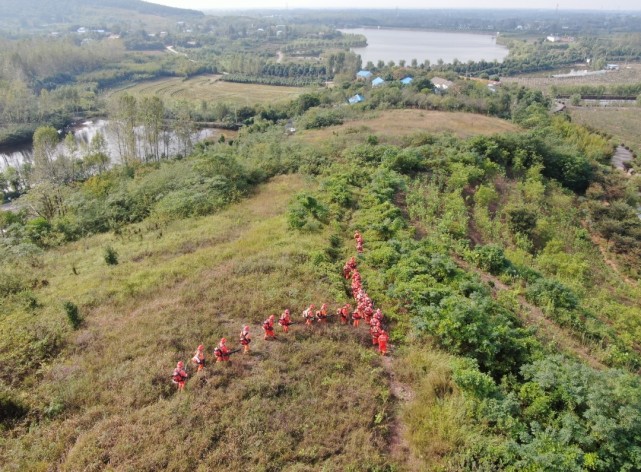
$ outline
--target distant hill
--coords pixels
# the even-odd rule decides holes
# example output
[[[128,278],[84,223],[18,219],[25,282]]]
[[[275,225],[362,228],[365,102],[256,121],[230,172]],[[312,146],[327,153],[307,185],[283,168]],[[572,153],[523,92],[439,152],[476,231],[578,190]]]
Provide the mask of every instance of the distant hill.
[[[141,21],[147,23],[156,19],[196,19],[205,15],[199,11],[165,6],[138,0],[3,0],[0,4],[0,27],[7,27],[25,29],[40,29],[44,26],[51,25],[79,24],[96,25],[101,23],[123,21]]]

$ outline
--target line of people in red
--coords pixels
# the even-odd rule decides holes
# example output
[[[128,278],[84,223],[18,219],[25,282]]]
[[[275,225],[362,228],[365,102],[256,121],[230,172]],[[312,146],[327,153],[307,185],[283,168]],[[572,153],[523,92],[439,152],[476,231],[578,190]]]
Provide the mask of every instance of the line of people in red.
[[[343,274],[346,279],[351,279],[351,286],[353,295],[356,302],[356,308],[352,313],[353,326],[357,327],[362,319],[369,326],[373,345],[378,347],[380,353],[384,356],[387,352],[387,344],[389,340],[389,335],[383,328],[382,324],[383,320],[383,315],[379,307],[374,312],[373,302],[362,286],[362,278],[360,273],[357,268],[356,258],[352,256],[346,263],[343,268]],[[347,304],[339,309],[338,313],[341,318],[341,324],[348,324],[348,315],[351,305]],[[354,236],[356,241],[358,253],[363,251],[363,238],[357,230]]]
[[[349,324],[350,314],[354,328],[358,327],[361,320],[368,324],[373,345],[378,347],[380,354],[386,355],[389,336],[382,326],[383,314],[379,307],[374,311],[373,302],[362,286],[362,279],[357,267],[356,258],[352,256],[343,267],[343,274],[346,279],[351,279],[351,287],[356,304],[356,308],[353,312],[349,303],[338,308],[336,314],[340,319],[342,325]],[[310,326],[315,321],[322,325],[326,324],[329,316],[327,303],[323,303],[319,310],[315,310],[315,305],[311,304],[302,313],[306,325]],[[227,338],[222,338],[213,352],[217,362],[228,362],[231,355],[242,349],[230,350],[227,346]],[[178,390],[183,390],[188,377],[184,364],[181,360],[174,370],[172,376],[173,383],[177,385]],[[265,340],[271,340],[276,338],[274,329],[275,315],[270,315],[262,324]],[[240,333],[239,340],[244,354],[249,353],[251,340],[249,325],[244,325]],[[203,344],[200,344],[191,360],[199,372],[204,368],[206,363]],[[286,335],[289,331],[289,326],[293,324],[289,308],[285,309],[279,318],[278,323]],[[357,230],[354,235],[357,252],[363,253],[363,238]]]

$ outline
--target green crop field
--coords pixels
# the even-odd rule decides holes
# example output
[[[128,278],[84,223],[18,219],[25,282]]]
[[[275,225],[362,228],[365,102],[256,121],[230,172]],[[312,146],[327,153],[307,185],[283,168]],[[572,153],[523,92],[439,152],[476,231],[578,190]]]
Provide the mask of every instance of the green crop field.
[[[636,107],[623,108],[619,107],[605,107],[601,108],[593,107],[572,107],[570,110],[570,115],[575,122],[582,124],[591,128],[611,135],[618,144],[622,143],[628,146],[638,154],[641,150],[641,121],[639,118],[640,109]]]
[[[641,70],[641,64],[629,64],[621,66],[621,69],[614,71],[609,71],[605,74],[558,78],[551,77],[554,74],[562,74],[570,72],[568,69],[549,71],[543,73],[529,74],[519,76],[502,78],[501,81],[507,83],[515,83],[528,87],[545,91],[549,91],[551,87],[576,86],[583,85],[602,86],[625,85],[638,83]],[[575,70],[581,70],[587,68],[584,66],[577,66]]]
[[[249,106],[257,104],[276,103],[293,99],[303,93],[307,89],[296,87],[289,87],[252,84],[243,84],[221,81],[219,75],[203,75],[186,79],[180,78],[170,78],[139,83],[133,86],[115,91],[116,94],[126,92],[135,96],[157,96],[166,101],[173,101],[184,100],[198,102],[202,100],[211,101],[221,101],[240,106]]]

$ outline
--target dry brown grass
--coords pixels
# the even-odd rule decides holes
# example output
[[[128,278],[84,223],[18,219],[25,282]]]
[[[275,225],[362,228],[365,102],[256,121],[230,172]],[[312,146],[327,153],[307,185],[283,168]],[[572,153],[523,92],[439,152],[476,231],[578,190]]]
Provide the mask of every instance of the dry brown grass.
[[[516,125],[501,119],[471,113],[432,111],[408,109],[372,112],[368,117],[347,122],[339,126],[335,126],[319,130],[302,131],[300,134],[304,140],[316,143],[324,142],[334,135],[341,135],[347,137],[354,135],[370,134],[378,136],[381,141],[395,143],[404,137],[419,133],[450,133],[463,138],[481,134],[487,135],[520,130]]]

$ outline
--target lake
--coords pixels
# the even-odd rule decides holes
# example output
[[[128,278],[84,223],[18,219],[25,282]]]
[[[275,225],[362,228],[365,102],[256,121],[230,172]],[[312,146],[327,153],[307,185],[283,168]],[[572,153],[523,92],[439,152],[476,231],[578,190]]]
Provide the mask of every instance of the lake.
[[[363,66],[370,60],[375,64],[380,60],[387,62],[394,61],[397,65],[400,60],[405,60],[409,66],[412,59],[417,59],[419,64],[428,59],[434,65],[440,58],[446,63],[452,63],[455,58],[462,62],[483,60],[492,61],[496,60],[501,61],[508,55],[508,48],[496,44],[496,37],[491,35],[464,33],[390,29],[356,28],[339,30],[344,33],[361,34],[367,38],[368,46],[364,48],[353,48],[352,51],[361,55]]]

